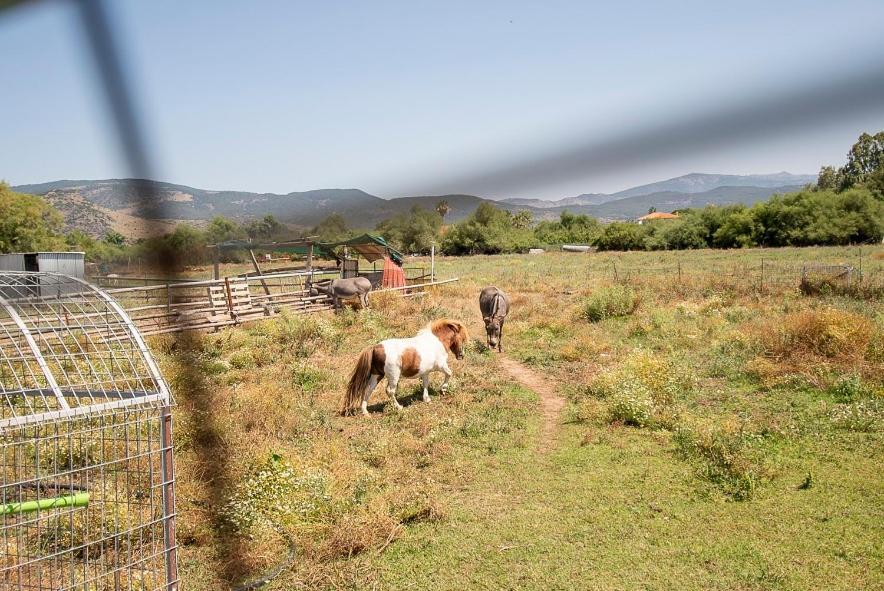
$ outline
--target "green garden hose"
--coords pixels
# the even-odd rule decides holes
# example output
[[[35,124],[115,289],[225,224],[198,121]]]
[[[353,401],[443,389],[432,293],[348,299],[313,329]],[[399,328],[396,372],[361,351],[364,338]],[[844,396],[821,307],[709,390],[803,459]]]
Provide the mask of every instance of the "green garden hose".
[[[34,501],[26,501],[18,503],[10,503],[2,506],[2,515],[8,515],[29,513],[41,510],[46,510],[70,507],[84,507],[88,506],[89,500],[89,493],[77,493],[77,494],[65,496],[42,499]]]

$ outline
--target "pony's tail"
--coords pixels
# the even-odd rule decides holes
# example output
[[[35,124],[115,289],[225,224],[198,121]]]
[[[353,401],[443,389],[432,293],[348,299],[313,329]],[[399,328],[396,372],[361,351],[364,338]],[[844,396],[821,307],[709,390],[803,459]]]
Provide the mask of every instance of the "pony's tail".
[[[346,415],[356,404],[360,402],[368,385],[370,378],[373,355],[373,347],[368,347],[361,353],[356,365],[351,375],[345,395],[342,403],[341,414]]]

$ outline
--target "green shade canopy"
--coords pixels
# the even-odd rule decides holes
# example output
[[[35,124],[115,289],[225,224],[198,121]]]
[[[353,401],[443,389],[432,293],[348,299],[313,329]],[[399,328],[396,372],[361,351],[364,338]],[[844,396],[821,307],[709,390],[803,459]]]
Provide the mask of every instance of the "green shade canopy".
[[[403,263],[403,255],[387,243],[384,238],[367,233],[347,240],[331,243],[322,243],[322,246],[332,249],[345,246],[361,255],[370,262],[381,260],[387,255],[400,267]]]

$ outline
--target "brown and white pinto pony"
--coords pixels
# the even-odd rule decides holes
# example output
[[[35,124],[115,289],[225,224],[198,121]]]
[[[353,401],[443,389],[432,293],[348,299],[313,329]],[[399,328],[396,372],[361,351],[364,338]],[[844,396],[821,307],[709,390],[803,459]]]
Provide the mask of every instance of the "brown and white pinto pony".
[[[396,398],[400,378],[420,376],[423,384],[423,401],[429,402],[429,373],[439,370],[446,375],[440,388],[442,392],[446,392],[452,372],[448,365],[448,353],[452,351],[458,360],[463,358],[465,344],[469,338],[466,328],[461,322],[449,319],[439,319],[430,323],[414,337],[388,339],[366,349],[361,353],[350,379],[341,410],[342,414],[349,414],[361,399],[361,410],[364,415],[369,415],[367,408],[369,397],[381,379],[387,378],[386,390],[397,410],[402,408]]]

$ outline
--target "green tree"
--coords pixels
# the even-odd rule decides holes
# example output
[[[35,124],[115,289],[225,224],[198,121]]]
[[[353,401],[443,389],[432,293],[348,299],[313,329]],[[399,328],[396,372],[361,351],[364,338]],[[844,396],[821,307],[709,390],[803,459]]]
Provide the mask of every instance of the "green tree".
[[[540,221],[535,228],[535,235],[539,243],[550,245],[557,245],[569,243],[574,244],[592,244],[601,232],[601,227],[596,219],[586,215],[578,214],[572,214],[566,210],[561,213],[559,221]]]
[[[388,241],[406,252],[415,253],[425,253],[429,251],[433,243],[438,241],[442,224],[442,217],[435,212],[429,211],[415,205],[408,214],[401,214],[380,223],[375,229]]]
[[[332,213],[311,230],[311,234],[317,236],[320,241],[327,242],[333,242],[346,239],[351,236],[352,232],[342,215],[337,213]]]
[[[817,182],[817,188],[820,190],[836,190],[840,187],[842,182],[840,172],[839,170],[832,166],[825,166],[821,167]]]
[[[270,239],[279,234],[283,231],[284,227],[273,215],[268,214],[259,220],[255,219],[250,221],[243,228],[246,234],[252,239]]]
[[[65,242],[59,232],[62,224],[62,215],[40,197],[13,192],[6,182],[0,181],[0,252],[21,252],[43,250],[58,250],[64,248]]]
[[[443,222],[445,217],[450,211],[450,207],[448,201],[443,199],[439,201],[436,205],[435,210],[439,215],[442,218]]]
[[[704,237],[705,232],[703,227],[694,220],[689,218],[687,219],[667,221],[662,224],[663,228],[664,241],[669,249],[683,250],[684,249],[696,249],[708,247],[708,243]]]
[[[746,208],[741,208],[730,211],[719,228],[713,233],[712,245],[721,248],[740,248],[756,246],[758,237],[761,233],[761,227],[751,213]]]
[[[623,222],[614,222],[607,225],[597,239],[596,244],[599,250],[613,250],[617,251],[638,250],[645,250],[645,236],[648,231],[648,226],[633,223]]]
[[[880,166],[877,170],[870,174],[869,178],[866,184],[868,188],[877,199],[884,200],[884,166]]]
[[[866,182],[872,174],[884,165],[884,130],[873,135],[864,132],[851,148],[847,158],[847,162],[840,172],[841,180],[841,190],[845,190]]]
[[[513,252],[524,252],[535,243],[534,233],[528,228],[518,228],[514,223],[514,216],[488,203],[481,203],[474,213],[467,219],[451,228],[444,237],[442,247],[444,252],[457,255],[468,254],[493,254]]]
[[[205,239],[210,244],[216,244],[245,237],[245,233],[241,227],[234,221],[222,216],[215,216],[210,222],[206,228],[205,233]]]
[[[109,230],[104,237],[104,242],[111,245],[119,247],[123,246],[125,243],[125,237],[120,233],[114,230]]]
[[[80,230],[74,230],[65,235],[65,242],[68,250],[79,251],[84,252],[87,260],[91,262],[105,263],[119,260],[123,257],[126,250],[123,244],[116,244],[105,239],[100,241],[93,238]]]
[[[531,212],[527,210],[520,210],[512,215],[512,223],[515,228],[521,229],[525,229],[529,227],[533,221],[533,216]]]
[[[773,197],[766,202],[756,204],[750,211],[761,230],[761,243],[766,246],[788,246],[833,245],[880,241],[884,228],[884,202],[875,198],[869,189],[859,187],[838,193],[831,191],[804,191]]]

